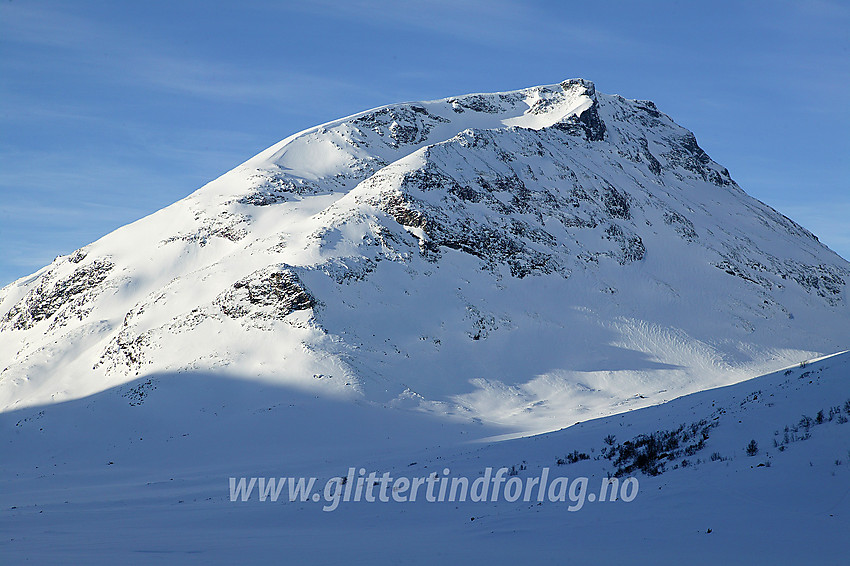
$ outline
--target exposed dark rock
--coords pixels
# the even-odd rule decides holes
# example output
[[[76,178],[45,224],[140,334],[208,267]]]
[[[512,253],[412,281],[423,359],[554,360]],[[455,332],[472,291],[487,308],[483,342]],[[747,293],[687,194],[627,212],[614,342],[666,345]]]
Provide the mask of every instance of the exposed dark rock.
[[[363,115],[350,122],[358,128],[367,128],[382,136],[389,137],[389,145],[396,147],[424,142],[435,124],[448,122],[445,118],[431,114],[423,107],[416,105],[397,105],[383,108]]]
[[[54,282],[55,276],[53,270],[40,277],[37,287],[33,289],[16,305],[0,319],[0,329],[24,330],[31,328],[36,324],[57,315],[59,317],[54,325],[61,325],[68,318],[74,316],[81,319],[88,313],[84,306],[95,298],[103,289],[103,283],[114,266],[109,259],[96,259],[90,263],[79,267],[68,277]]]
[[[588,141],[603,141],[607,127],[599,114],[599,107],[594,84],[583,79],[570,79],[559,84],[565,92],[576,91],[589,97],[592,101],[591,106],[583,111],[578,115],[572,115],[555,124],[554,127],[575,136],[581,136]]]
[[[687,132],[682,136],[668,140],[670,150],[662,155],[671,165],[680,167],[698,175],[704,180],[719,186],[727,186],[733,182],[726,169],[717,170],[712,165],[711,159],[697,143],[695,136],[691,132]]]
[[[522,98],[514,94],[499,94],[487,95],[473,94],[460,97],[452,98],[448,100],[455,112],[461,113],[467,110],[477,112],[495,114],[513,106],[519,102]]]
[[[646,249],[640,237],[634,234],[627,234],[618,224],[610,224],[605,231],[608,238],[618,243],[620,248],[616,258],[619,263],[623,265],[641,260],[645,257]]]
[[[662,171],[662,167],[657,158],[653,155],[649,149],[647,138],[640,138],[639,143],[642,150],[641,154],[651,172],[656,175],[660,175]]]
[[[468,186],[453,186],[448,189],[450,193],[455,195],[460,199],[469,202],[480,202],[482,199],[482,195],[474,189]]]
[[[238,203],[256,206],[266,206],[289,201],[294,196],[306,196],[320,194],[328,192],[315,185],[300,179],[293,179],[278,174],[264,178],[262,183],[255,187],[251,193],[237,200]]]
[[[244,225],[248,223],[248,217],[226,213],[222,213],[219,217],[205,220],[195,232],[180,234],[168,238],[161,243],[166,244],[177,241],[182,241],[192,243],[197,243],[200,247],[204,247],[210,242],[211,238],[222,238],[232,242],[236,242],[244,238],[248,232]]]
[[[495,317],[490,314],[481,312],[478,308],[473,305],[467,305],[467,318],[472,321],[472,329],[466,332],[469,338],[476,341],[486,339],[490,333],[498,329]]]
[[[68,261],[71,263],[77,264],[83,261],[87,256],[87,252],[84,248],[80,248],[68,256]]]
[[[611,217],[625,219],[627,220],[631,218],[629,199],[627,194],[619,191],[614,186],[608,186],[603,192],[603,202],[606,210]]]
[[[682,215],[674,211],[671,210],[664,213],[664,220],[666,224],[672,226],[677,233],[685,239],[692,242],[696,240],[698,236],[691,221]]]
[[[555,239],[543,230],[499,214],[484,223],[461,210],[459,218],[453,218],[437,207],[404,193],[384,194],[378,206],[402,225],[421,228],[427,237],[426,242],[422,242],[423,253],[431,254],[441,246],[473,255],[493,265],[500,263],[507,264],[513,276],[522,277],[535,272],[564,271],[552,253],[534,249],[533,242],[545,242],[549,247],[557,246]],[[407,183],[422,183],[423,190],[430,190],[441,182],[420,169],[405,179],[403,186]],[[522,184],[507,177],[493,182],[506,190],[521,190]]]
[[[223,313],[232,318],[251,317],[281,319],[294,312],[313,308],[318,303],[303,284],[294,269],[288,267],[280,266],[261,270],[233,284],[232,288],[221,294],[215,301]]]
[[[650,115],[652,117],[658,119],[662,118],[662,113],[658,111],[658,110],[654,102],[641,100],[634,101],[634,105],[639,109]]]
[[[598,106],[596,102],[591,106],[578,115],[571,115],[564,119],[551,126],[574,136],[582,137],[586,140],[592,142],[604,140],[606,129],[606,125],[599,115],[598,110]]]
[[[578,122],[582,127],[584,131],[585,137],[588,141],[603,141],[607,127],[600,117],[598,111],[598,106],[595,102],[591,107],[579,114],[577,118]]]
[[[728,274],[742,279],[749,282],[763,287],[769,289],[773,287],[773,284],[767,279],[762,276],[755,275],[749,270],[744,268],[735,261],[729,259],[725,259],[717,264],[714,265]]]
[[[116,337],[112,339],[93,368],[94,369],[104,366],[107,374],[120,369],[121,373],[130,372],[139,373],[141,366],[147,362],[145,355],[152,345],[152,332],[148,331],[136,336],[129,327],[124,327]]]
[[[124,398],[128,399],[128,404],[131,406],[138,406],[143,404],[146,398],[150,393],[152,391],[157,389],[156,385],[151,378],[146,380],[147,381],[142,382],[135,386],[127,388],[121,395]]]
[[[324,263],[316,267],[317,270],[322,272],[330,277],[339,284],[349,284],[358,281],[364,280],[377,266],[377,262],[369,258],[358,256],[337,259]]]

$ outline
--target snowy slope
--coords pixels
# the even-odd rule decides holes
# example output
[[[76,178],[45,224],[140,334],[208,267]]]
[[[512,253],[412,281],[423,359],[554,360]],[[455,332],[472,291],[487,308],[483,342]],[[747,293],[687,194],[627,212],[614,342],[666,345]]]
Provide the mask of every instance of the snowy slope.
[[[660,405],[592,421],[552,433],[494,443],[467,442],[493,432],[492,427],[474,423],[450,423],[424,415],[368,403],[352,404],[292,393],[283,388],[192,374],[160,375],[78,400],[0,413],[4,457],[0,462],[0,554],[6,562],[113,564],[118,563],[226,564],[247,563],[338,564],[344,560],[373,564],[431,564],[437,561],[489,564],[544,562],[681,564],[843,562],[848,550],[850,455],[850,357],[847,353],[726,387],[702,392]],[[487,467],[516,467],[520,479],[537,476],[545,466],[561,477],[588,477],[588,494],[595,493],[607,475],[635,460],[616,463],[625,442],[677,431],[697,431],[655,461],[656,476],[633,470],[640,489],[632,502],[590,502],[571,512],[569,502],[518,502],[410,503],[343,503],[333,512],[322,512],[322,502],[229,501],[228,477],[338,476],[351,466],[398,475],[421,476],[449,467],[453,476],[479,477]],[[578,463],[557,465],[574,452],[589,456]],[[745,449],[754,439],[759,452],[749,457]]]
[[[850,323],[847,288],[850,266],[800,226],[745,194],[698,146],[694,137],[650,103],[597,93],[591,82],[572,80],[557,85],[383,107],[294,134],[170,207],[120,229],[0,291],[0,408],[8,410],[85,397],[148,376],[189,372],[284,387],[329,399],[363,400],[422,410],[455,423],[482,422],[513,433],[552,431],[574,422],[658,403],[699,390],[739,381],[813,356],[845,349]]]

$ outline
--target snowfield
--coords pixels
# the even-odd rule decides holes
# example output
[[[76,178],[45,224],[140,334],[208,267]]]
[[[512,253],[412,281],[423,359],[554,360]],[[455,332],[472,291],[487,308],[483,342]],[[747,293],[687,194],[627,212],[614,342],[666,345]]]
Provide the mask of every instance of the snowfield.
[[[648,102],[599,93],[589,81],[577,79],[512,92],[468,95],[377,108],[292,135],[181,200],[0,289],[0,533],[0,557],[13,563],[218,563],[278,561],[335,565],[345,558],[371,563],[564,561],[652,562],[796,562],[847,556],[850,389],[848,348],[850,265],[795,222],[746,194],[697,144],[696,137]],[[638,478],[641,490],[633,502],[588,502],[572,513],[563,502],[343,503],[332,513],[308,502],[229,501],[230,477],[339,477],[351,467],[421,476],[449,467],[452,474],[478,477],[485,468],[513,467],[516,477],[532,477],[545,467],[572,478],[587,477],[592,491],[608,476]]]
[[[850,489],[850,356],[844,354],[722,388],[701,392],[660,405],[583,423],[560,431],[499,442],[480,442],[496,430],[480,423],[455,424],[428,415],[372,404],[332,401],[278,387],[206,375],[160,375],[75,401],[3,413],[0,422],[4,435],[0,490],[0,553],[8,563],[158,563],[203,564],[261,563],[336,564],[344,560],[374,564],[425,564],[440,560],[486,564],[568,560],[586,563],[753,563],[793,564],[814,559],[841,563],[848,552]],[[633,501],[585,502],[578,511],[568,511],[573,502],[430,502],[342,503],[332,512],[323,512],[321,502],[260,501],[256,493],[247,501],[230,501],[229,477],[319,477],[322,483],[355,467],[397,475],[424,476],[449,466],[452,476],[479,477],[487,468],[515,467],[520,478],[539,476],[543,466],[562,477],[588,477],[588,495],[617,469],[618,448],[643,436],[689,428],[698,423],[698,437],[682,442],[679,456],[654,460],[658,475],[632,470],[641,488]],[[707,427],[705,444],[688,456],[686,447],[696,444]],[[589,459],[561,465],[576,451]],[[748,457],[746,447],[755,439],[759,453]]]

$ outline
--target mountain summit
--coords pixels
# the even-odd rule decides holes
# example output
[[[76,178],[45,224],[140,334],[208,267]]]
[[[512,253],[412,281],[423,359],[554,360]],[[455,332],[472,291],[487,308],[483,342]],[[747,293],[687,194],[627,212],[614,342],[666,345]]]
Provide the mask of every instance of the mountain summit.
[[[386,106],[318,126],[289,137],[169,207],[118,230],[0,290],[0,410],[80,398],[148,375],[151,388],[160,374],[213,371],[229,377],[258,380],[316,393],[420,409],[452,418],[477,420],[524,432],[553,430],[581,420],[657,403],[695,391],[740,381],[819,354],[845,349],[850,327],[847,283],[850,265],[800,226],[744,192],[697,144],[696,138],[649,102],[598,93],[591,82],[575,78],[555,85]]]

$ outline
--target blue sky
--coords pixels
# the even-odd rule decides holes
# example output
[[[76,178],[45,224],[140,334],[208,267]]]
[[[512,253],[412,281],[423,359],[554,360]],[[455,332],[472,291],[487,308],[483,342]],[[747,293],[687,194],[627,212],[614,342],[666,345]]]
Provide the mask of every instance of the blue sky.
[[[850,4],[825,1],[678,2],[348,1],[135,2],[2,0],[0,7],[0,285],[33,272],[50,261],[177,200],[275,142],[298,130],[361,110],[398,101],[431,99],[464,93],[509,90],[576,77],[592,79],[601,92],[651,100],[682,125],[694,131],[703,149],[727,168],[746,191],[803,224],[846,258],[850,253]]]

